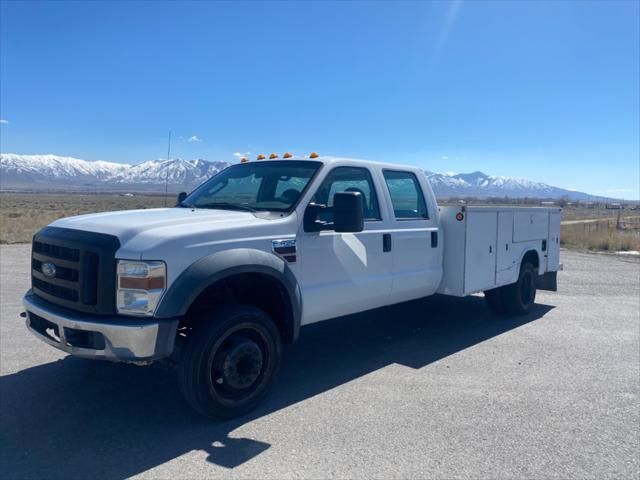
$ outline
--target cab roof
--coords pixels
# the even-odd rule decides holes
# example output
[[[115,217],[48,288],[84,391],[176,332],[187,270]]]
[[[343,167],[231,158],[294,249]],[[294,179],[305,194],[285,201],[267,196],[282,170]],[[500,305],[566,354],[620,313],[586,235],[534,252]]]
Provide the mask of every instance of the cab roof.
[[[261,163],[289,161],[296,160],[301,161],[314,161],[326,165],[363,166],[374,166],[379,168],[394,169],[399,169],[411,171],[422,171],[419,167],[404,164],[394,163],[375,161],[345,157],[327,156],[319,156],[311,159],[309,156],[292,156],[285,159],[281,157],[273,159],[251,160],[247,163],[252,163],[257,162]]]

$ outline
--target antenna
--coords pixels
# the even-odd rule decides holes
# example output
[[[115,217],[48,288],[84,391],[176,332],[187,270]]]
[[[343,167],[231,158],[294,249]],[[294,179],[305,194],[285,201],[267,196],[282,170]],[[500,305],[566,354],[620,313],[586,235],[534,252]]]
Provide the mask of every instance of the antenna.
[[[167,207],[168,187],[168,178],[169,174],[168,163],[170,159],[171,139],[171,129],[169,132],[168,142],[167,157],[167,163],[165,177],[165,192],[164,207]]]

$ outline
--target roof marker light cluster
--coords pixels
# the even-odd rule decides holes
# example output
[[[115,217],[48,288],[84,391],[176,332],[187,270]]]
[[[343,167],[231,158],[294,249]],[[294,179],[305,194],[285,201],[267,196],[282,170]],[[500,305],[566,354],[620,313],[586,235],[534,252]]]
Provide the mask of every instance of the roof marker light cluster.
[[[293,157],[293,154],[289,152],[285,152],[282,157],[284,159],[288,159]],[[268,158],[273,160],[274,159],[278,159],[279,155],[275,153],[271,153]],[[260,154],[256,156],[256,160],[263,160],[267,158],[264,154]],[[319,157],[319,153],[313,152],[309,156],[309,158],[314,159]],[[248,157],[242,157],[240,160],[241,163],[246,163],[250,161]]]

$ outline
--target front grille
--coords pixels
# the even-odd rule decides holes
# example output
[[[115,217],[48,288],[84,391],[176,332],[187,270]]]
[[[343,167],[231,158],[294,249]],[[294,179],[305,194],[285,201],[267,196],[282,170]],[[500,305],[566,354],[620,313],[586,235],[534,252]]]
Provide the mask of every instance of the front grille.
[[[55,278],[59,278],[63,280],[74,282],[78,281],[79,275],[78,270],[73,268],[68,268],[57,265],[56,268],[56,273]],[[42,264],[43,262],[34,258],[32,261],[32,268],[37,271],[42,272]]]
[[[50,257],[77,262],[80,256],[80,249],[75,249],[34,241],[33,244],[33,251]]]
[[[111,314],[115,313],[115,253],[119,246],[118,238],[111,235],[54,227],[46,227],[34,236],[32,252],[32,287],[35,294],[52,303],[77,310],[94,313]]]
[[[44,281],[34,277],[33,280],[33,286],[49,294],[62,299],[74,302],[77,302],[79,297],[77,290],[60,286],[55,284]]]

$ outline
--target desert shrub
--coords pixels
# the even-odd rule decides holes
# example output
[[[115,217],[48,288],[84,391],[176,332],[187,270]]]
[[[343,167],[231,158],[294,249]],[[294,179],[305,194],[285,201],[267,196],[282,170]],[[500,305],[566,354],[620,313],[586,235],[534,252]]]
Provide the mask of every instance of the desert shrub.
[[[164,205],[164,197],[158,196],[145,196],[127,197],[109,194],[93,195],[24,194],[3,193],[0,196],[0,243],[23,243],[30,242],[33,234],[46,225],[60,218],[89,213],[130,209],[137,208],[156,208]]]

